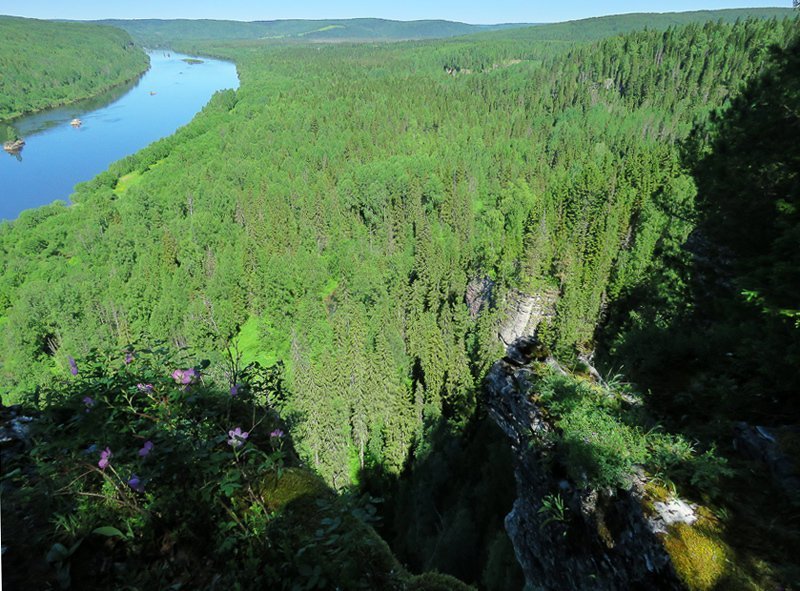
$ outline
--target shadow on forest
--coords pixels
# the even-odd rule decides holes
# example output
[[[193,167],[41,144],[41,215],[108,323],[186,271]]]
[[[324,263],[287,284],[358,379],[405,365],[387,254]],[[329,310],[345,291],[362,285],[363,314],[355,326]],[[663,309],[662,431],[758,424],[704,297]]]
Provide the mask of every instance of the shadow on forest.
[[[360,474],[361,490],[385,500],[380,511],[382,520],[375,528],[388,542],[399,559],[415,572],[437,570],[488,590],[521,589],[525,583],[504,526],[504,518],[511,509],[516,493],[510,446],[504,435],[484,413],[479,411],[463,430],[457,430],[442,419],[427,429],[428,439],[417,447],[416,457],[400,475],[389,475],[378,466],[364,469]]]
[[[798,425],[798,362],[800,350],[796,296],[800,291],[800,251],[796,248],[800,225],[797,109],[787,108],[800,102],[800,40],[784,51],[775,51],[773,65],[747,86],[725,115],[712,117],[709,128],[698,128],[684,147],[684,159],[699,189],[697,227],[684,243],[677,232],[659,245],[652,274],[610,306],[598,339],[598,352],[606,367],[619,367],[642,394],[646,412],[668,433],[685,436],[701,459],[705,451],[724,457],[733,474],[714,485],[704,484],[702,467],[679,483],[681,494],[706,507],[716,524],[731,567],[718,588],[774,587],[800,578],[795,551],[800,546],[798,496],[780,484],[766,461],[744,453],[733,428],[739,423],[772,427]],[[427,430],[428,438],[417,447],[415,459],[398,478],[375,468],[361,472],[362,490],[387,499],[378,528],[400,559],[416,571],[436,569],[487,589],[520,589],[524,581],[502,522],[516,497],[510,447],[494,424],[479,412],[461,432],[443,420]],[[800,439],[792,428],[781,431],[780,444],[787,457],[797,457]]]
[[[716,495],[703,494],[703,501],[714,507],[725,526],[725,538],[736,551],[736,562],[760,581],[800,579],[800,570],[795,553],[800,544],[800,490],[786,482],[799,482],[798,465],[800,406],[797,361],[800,357],[800,328],[796,294],[800,293],[800,254],[796,247],[800,229],[800,144],[796,143],[800,127],[800,37],[783,50],[773,49],[772,65],[752,80],[725,113],[712,115],[708,125],[697,127],[683,147],[683,159],[698,188],[695,229],[684,244],[662,244],[654,270],[645,281],[609,307],[605,324],[599,332],[599,355],[607,367],[621,367],[643,395],[648,410],[666,429],[726,458],[735,475],[722,483]],[[758,425],[770,453],[750,454],[738,431]],[[775,473],[780,471],[794,472],[788,481]],[[777,469],[775,457],[785,458]]]

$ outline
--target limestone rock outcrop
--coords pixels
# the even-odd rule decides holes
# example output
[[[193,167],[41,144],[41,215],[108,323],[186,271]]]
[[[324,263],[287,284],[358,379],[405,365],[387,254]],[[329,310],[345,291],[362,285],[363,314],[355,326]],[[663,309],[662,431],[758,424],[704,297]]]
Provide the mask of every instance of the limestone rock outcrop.
[[[521,339],[510,345],[508,357],[496,363],[489,372],[485,386],[486,407],[490,415],[511,441],[518,496],[504,522],[526,580],[526,589],[541,591],[560,591],[573,589],[612,590],[677,590],[683,588],[661,541],[656,534],[643,508],[644,478],[637,479],[628,490],[602,490],[582,489],[569,481],[565,473],[552,458],[552,438],[548,436],[554,429],[545,411],[531,400],[532,370],[528,363],[533,360],[547,361],[547,355],[534,339]]]

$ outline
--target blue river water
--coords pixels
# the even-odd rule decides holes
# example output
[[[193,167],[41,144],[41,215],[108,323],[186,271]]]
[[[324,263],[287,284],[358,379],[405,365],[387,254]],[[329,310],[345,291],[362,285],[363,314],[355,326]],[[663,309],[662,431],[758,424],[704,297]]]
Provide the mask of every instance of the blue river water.
[[[26,143],[20,153],[16,155],[0,150],[0,219],[14,219],[24,210],[60,200],[67,200],[76,184],[90,179],[107,168],[111,163],[135,152],[156,140],[171,134],[179,127],[189,122],[217,90],[238,87],[239,83],[234,63],[202,58],[202,63],[192,64],[182,61],[190,56],[170,52],[150,52],[151,67],[137,82],[114,90],[102,96],[13,120],[11,124]],[[83,121],[79,128],[69,124],[74,117]]]

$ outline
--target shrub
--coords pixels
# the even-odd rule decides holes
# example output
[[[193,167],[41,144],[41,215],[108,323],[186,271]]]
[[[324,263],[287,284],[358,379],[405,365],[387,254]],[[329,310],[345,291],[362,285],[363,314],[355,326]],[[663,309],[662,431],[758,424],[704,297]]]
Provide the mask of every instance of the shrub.
[[[317,475],[298,464],[281,422],[270,401],[280,398],[280,374],[253,365],[238,373],[232,384],[215,384],[203,375],[208,363],[193,364],[183,354],[164,348],[65,360],[66,376],[28,398],[41,408],[31,428],[32,449],[3,460],[3,536],[14,568],[4,574],[4,584],[25,583],[37,588],[142,589],[192,588],[197,589],[312,589],[435,588],[406,573],[383,541],[368,524],[377,512],[369,499],[355,501],[336,495]],[[451,589],[467,588],[451,577],[436,575],[430,580]]]
[[[679,480],[713,496],[717,493],[719,480],[731,473],[724,460],[716,455],[713,448],[699,455],[693,444],[680,435],[659,433],[642,409],[629,404],[611,388],[597,385],[571,375],[564,375],[544,366],[536,384],[538,400],[551,416],[557,429],[552,435],[554,447],[568,474],[578,485],[596,488],[626,486],[637,465],[644,467],[664,481]]]

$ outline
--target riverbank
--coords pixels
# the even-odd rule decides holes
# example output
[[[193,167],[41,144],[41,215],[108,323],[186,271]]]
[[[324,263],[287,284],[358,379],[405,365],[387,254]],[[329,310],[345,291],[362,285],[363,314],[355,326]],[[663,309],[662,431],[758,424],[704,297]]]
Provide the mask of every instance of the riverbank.
[[[14,113],[6,117],[0,117],[0,124],[9,125],[13,126],[16,120],[57,108],[73,105],[78,103],[96,98],[122,87],[135,84],[150,70],[149,55],[147,66],[130,78],[108,85],[100,86],[90,93],[59,102],[49,104],[40,108]]]
[[[26,144],[22,151],[10,156],[0,151],[0,176],[4,181],[4,199],[0,204],[0,219],[15,219],[23,210],[70,198],[77,183],[87,181],[106,170],[114,162],[129,156],[153,142],[170,135],[187,123],[205,106],[216,91],[239,86],[235,65],[227,61],[204,59],[203,63],[190,65],[183,60],[197,57],[173,52],[168,53],[156,51],[149,54],[150,69],[136,81],[93,99],[56,108],[16,119],[13,124],[15,135],[7,139],[25,138]],[[82,121],[79,128],[70,124],[75,119]]]
[[[148,56],[141,47],[137,46],[127,32],[110,26],[70,22],[56,22],[14,17],[0,16],[0,38],[4,39],[0,51],[0,63],[4,64],[4,75],[0,80],[0,96],[7,98],[0,105],[0,123],[8,123],[22,116],[88,99],[135,80],[143,75],[150,67]]]

